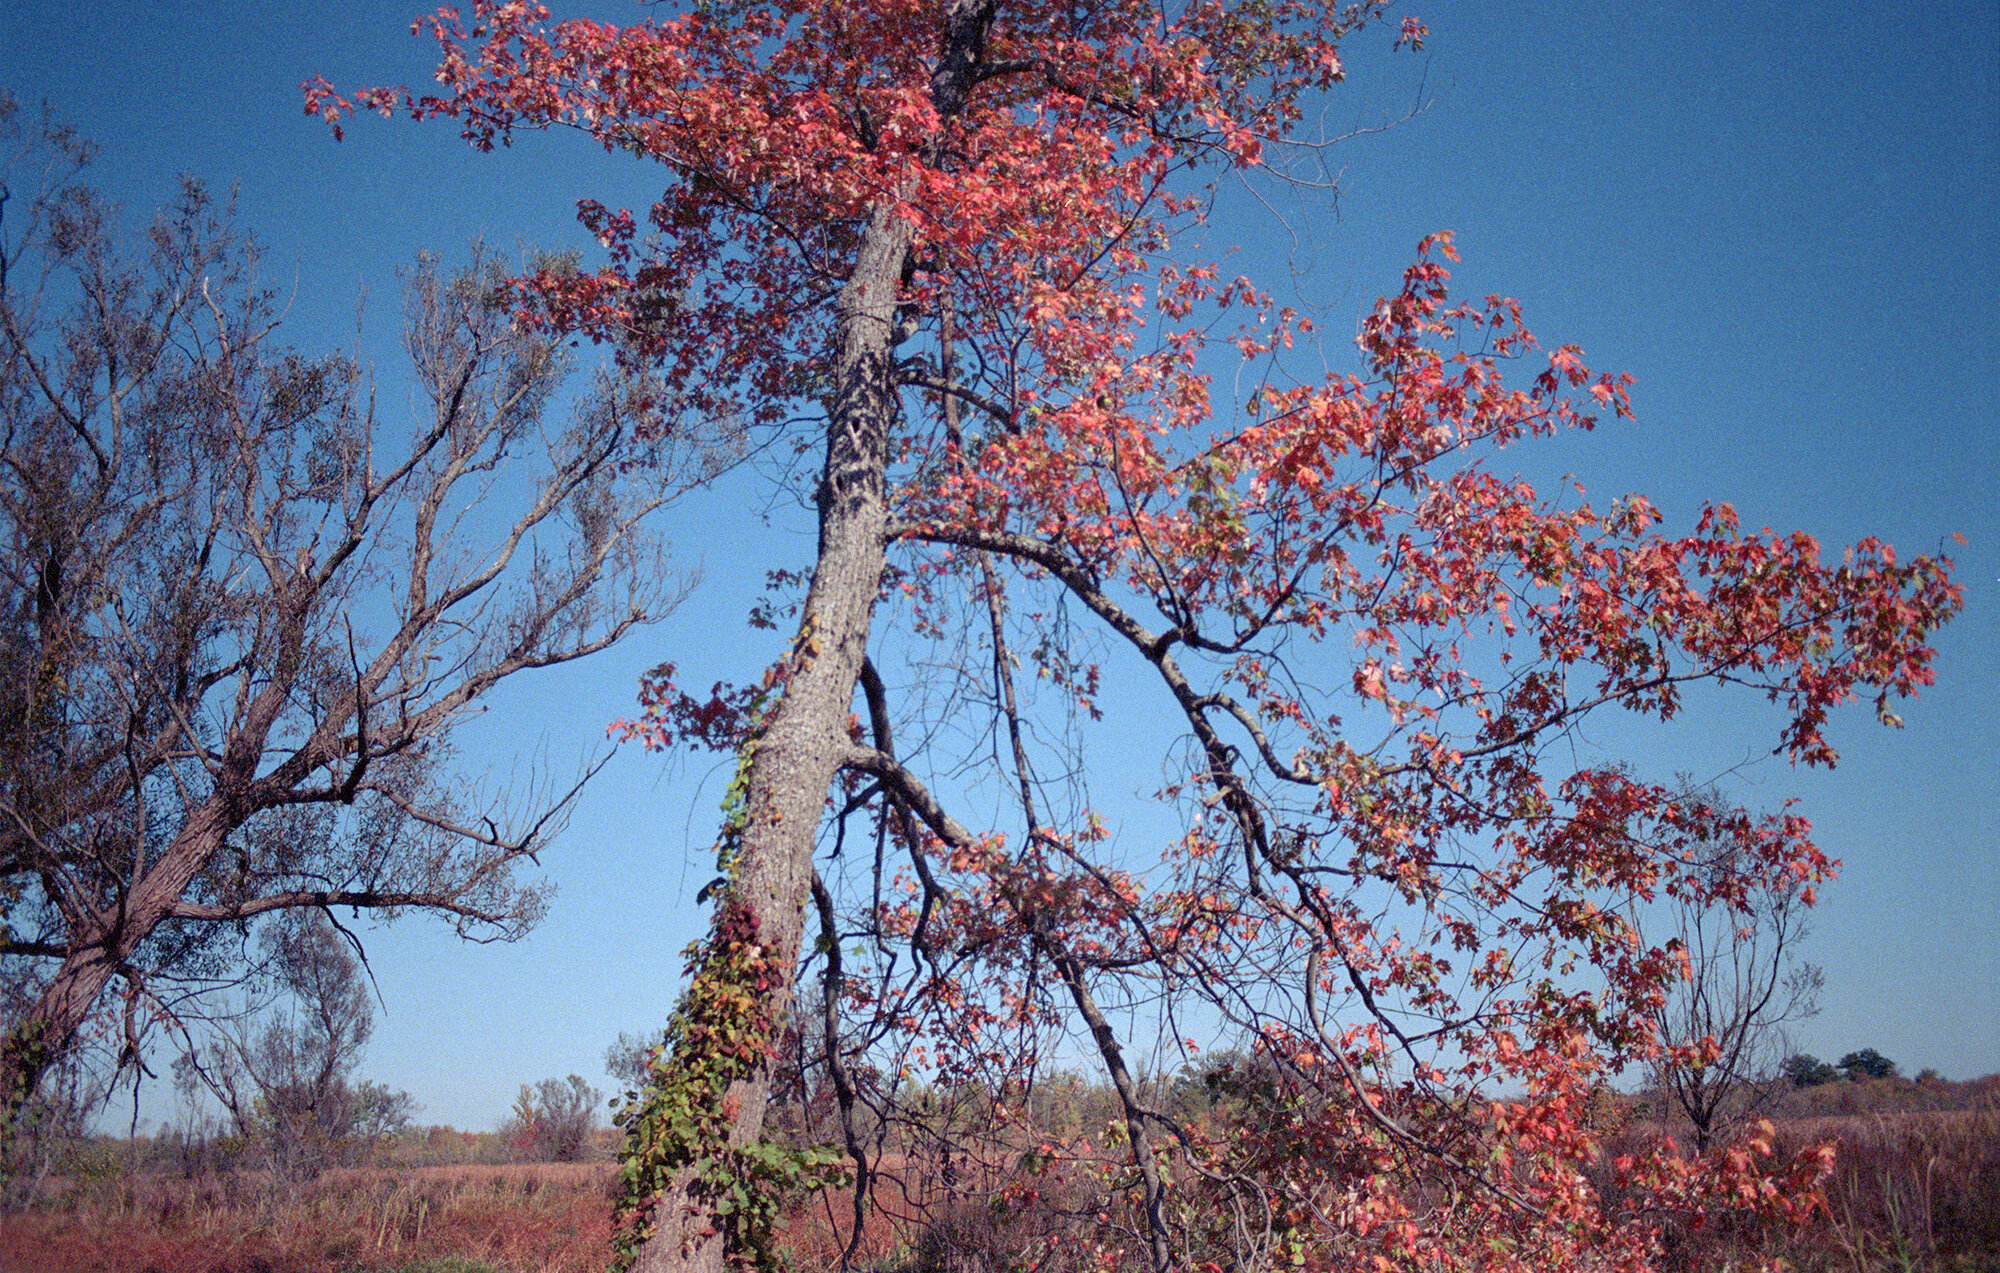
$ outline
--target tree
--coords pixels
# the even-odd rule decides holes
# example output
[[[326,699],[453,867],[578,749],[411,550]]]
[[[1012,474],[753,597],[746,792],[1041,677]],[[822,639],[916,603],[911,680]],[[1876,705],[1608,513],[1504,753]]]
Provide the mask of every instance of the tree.
[[[177,1063],[189,1094],[205,1089],[219,1100],[246,1144],[260,1145],[271,1168],[283,1177],[311,1176],[326,1168],[361,1161],[375,1144],[403,1129],[414,1109],[410,1096],[368,1081],[352,1082],[352,1073],[372,1032],[373,1010],[359,961],[324,915],[292,910],[264,927],[263,938],[278,999],[271,1013],[247,1013],[220,1025],[205,1043],[188,1047]]]
[[[1656,1064],[1666,1096],[1690,1122],[1696,1151],[1705,1153],[1723,1130],[1746,1119],[1777,1090],[1774,1080],[1785,1068],[1783,1026],[1815,1015],[1824,978],[1820,968],[1797,960],[1796,947],[1805,935],[1805,914],[1814,899],[1813,883],[1828,876],[1832,865],[1815,857],[1775,865],[1742,859],[1738,846],[1753,835],[1749,813],[1724,806],[1714,791],[1686,790],[1680,798],[1695,806],[1694,819],[1732,825],[1721,839],[1694,844],[1693,869],[1709,875],[1711,887],[1667,899],[1659,917],[1640,921],[1640,931],[1662,922],[1672,945],[1687,961],[1685,978],[1669,986],[1650,1014],[1657,1041],[1664,1048]]]
[[[1867,1048],[1846,1054],[1837,1062],[1837,1067],[1849,1080],[1887,1078],[1896,1076],[1898,1069],[1896,1064],[1872,1048]]]
[[[31,1204],[51,1176],[73,1175],[93,1151],[91,1122],[108,1101],[114,1071],[87,1065],[74,1065],[51,1075],[18,1114],[13,1134],[0,1161],[0,1206],[14,1212]]]
[[[524,790],[517,811],[477,803],[450,765],[450,732],[506,677],[598,652],[671,604],[673,589],[640,522],[672,494],[683,443],[653,430],[637,452],[631,440],[658,387],[644,378],[604,376],[583,395],[571,427],[549,420],[571,368],[562,345],[518,326],[494,300],[503,273],[480,254],[460,273],[424,257],[408,277],[405,339],[425,417],[403,428],[382,418],[356,361],[279,348],[277,294],[256,278],[256,250],[199,184],[190,181],[132,254],[119,247],[114,212],[78,180],[89,147],[53,128],[22,154],[44,166],[39,185],[7,202],[0,256],[0,855],[1,956],[10,988],[0,1058],[0,1127],[8,1126],[50,1065],[75,1057],[81,1027],[102,1012],[128,1061],[139,1057],[144,1026],[184,994],[231,980],[244,924],[289,909],[438,913],[480,939],[517,937],[542,913],[547,889],[513,875],[557,830],[574,791]],[[621,463],[657,449],[667,466],[627,472]],[[17,137],[12,102],[0,102],[0,128]]]
[[[1692,867],[1691,845],[1733,835],[1743,868],[1816,870],[1803,820],[1718,827],[1617,765],[1574,761],[1564,739],[1597,714],[1676,715],[1693,683],[1744,684],[1774,701],[1777,747],[1803,763],[1832,763],[1829,713],[1865,691],[1881,712],[1931,679],[1929,635],[1960,603],[1946,563],[1863,542],[1832,566],[1809,537],[1745,533],[1722,503],[1673,534],[1643,496],[1600,507],[1545,500],[1492,466],[1502,448],[1628,412],[1626,380],[1591,375],[1575,348],[1538,346],[1512,302],[1451,303],[1448,238],[1437,238],[1361,325],[1359,374],[1294,379],[1285,352],[1316,329],[1174,243],[1210,206],[1214,170],[1282,175],[1314,96],[1342,78],[1340,46],[1380,5],[942,0],[928,4],[731,0],[619,29],[515,2],[439,12],[437,92],[308,86],[308,108],[337,123],[355,107],[454,118],[481,149],[522,128],[563,126],[662,166],[663,195],[640,215],[583,200],[580,219],[607,249],[599,268],[525,277],[521,303],[554,329],[598,335],[684,391],[687,411],[734,418],[819,462],[817,553],[778,573],[759,622],[790,625],[790,648],[761,678],[692,694],[658,668],[632,731],[656,747],[709,746],[739,758],[719,844],[715,920],[627,1134],[625,1251],[641,1269],[712,1270],[769,1255],[775,1195],[819,1166],[759,1139],[810,914],[823,999],[854,1022],[826,1053],[836,1088],[850,1060],[941,1084],[1027,1071],[1072,1020],[1120,1098],[1118,1133],[1094,1143],[1106,1190],[1100,1254],[1164,1269],[1212,1239],[1232,1263],[1554,1268],[1648,1262],[1663,1212],[1738,1196],[1806,1208],[1817,1158],[1776,1186],[1749,1180],[1754,1152],[1690,1163],[1662,1152],[1625,1166],[1617,1195],[1599,1195],[1579,1165],[1594,1153],[1588,1095],[1612,1068],[1652,1046],[1646,1014],[1682,966],[1669,950],[1639,947],[1615,903],[1637,892],[1719,900],[1742,886]],[[1199,1139],[1147,1104],[1124,1053],[1134,1030],[1240,1029],[1295,1095],[1298,1114],[1236,1138]],[[1162,855],[1126,859],[1089,796],[1090,764],[1163,736],[1161,796],[1185,821]],[[1106,675],[1156,713],[1111,745],[1092,729]],[[1251,389],[1218,406],[1233,354]]]
[[[1782,1064],[1782,1072],[1795,1089],[1820,1085],[1834,1081],[1839,1076],[1834,1067],[1809,1054],[1799,1053],[1788,1056]]]
[[[547,1077],[534,1086],[522,1085],[512,1113],[501,1131],[516,1158],[533,1161],[580,1162],[588,1155],[590,1136],[603,1095],[574,1073],[565,1080]]]

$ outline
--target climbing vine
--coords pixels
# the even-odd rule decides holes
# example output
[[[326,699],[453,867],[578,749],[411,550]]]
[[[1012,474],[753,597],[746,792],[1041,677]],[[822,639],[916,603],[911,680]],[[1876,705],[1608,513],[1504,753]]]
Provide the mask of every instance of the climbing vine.
[[[8,1031],[0,1041],[0,1096],[1,1108],[18,1112],[32,1099],[40,1076],[48,1066],[53,1052],[47,1022],[25,1020]],[[8,1182],[14,1166],[17,1134],[20,1130],[18,1115],[0,1118],[0,1186]]]
[[[729,1260],[737,1267],[776,1271],[784,1264],[774,1245],[774,1226],[785,1198],[799,1190],[836,1183],[845,1175],[839,1148],[829,1145],[797,1147],[774,1142],[731,1143],[729,1132],[737,1109],[732,1087],[751,1080],[770,1055],[781,1024],[769,1010],[790,970],[764,952],[756,913],[733,894],[737,854],[747,817],[747,783],[757,730],[739,748],[738,766],[725,798],[722,831],[716,847],[720,875],[701,895],[721,894],[710,936],[687,951],[691,984],[649,1064],[651,1082],[615,1118],[627,1135],[615,1212],[614,1273],[628,1269],[657,1227],[656,1211],[670,1185],[686,1172],[689,1192],[711,1206]]]

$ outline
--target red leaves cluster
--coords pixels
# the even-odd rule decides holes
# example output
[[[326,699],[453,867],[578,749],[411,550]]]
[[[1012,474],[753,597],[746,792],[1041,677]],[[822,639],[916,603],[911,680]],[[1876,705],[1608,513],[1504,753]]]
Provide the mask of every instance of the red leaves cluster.
[[[726,754],[737,752],[754,733],[760,712],[782,680],[782,664],[767,672],[762,683],[754,687],[716,683],[706,698],[698,698],[680,689],[673,679],[677,668],[670,663],[657,666],[642,676],[640,692],[641,718],[613,722],[609,731],[622,741],[638,741],[649,751],[668,751],[680,746]]]

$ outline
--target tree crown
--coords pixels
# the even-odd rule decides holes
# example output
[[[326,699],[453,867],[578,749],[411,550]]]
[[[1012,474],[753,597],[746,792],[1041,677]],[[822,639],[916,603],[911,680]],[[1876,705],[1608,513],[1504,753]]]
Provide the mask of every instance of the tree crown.
[[[1649,1209],[1748,1196],[1770,1212],[1809,1212],[1818,1153],[1761,1183],[1768,1131],[1695,1164],[1670,1150],[1618,1165],[1622,1202],[1590,1184],[1592,1093],[1622,1061],[1658,1054],[1650,1011],[1689,964],[1683,945],[1641,941],[1632,912],[1661,896],[1744,916],[1772,880],[1806,893],[1831,870],[1800,816],[1722,809],[1565,745],[1592,716],[1675,717],[1691,684],[1742,684],[1775,703],[1775,746],[1799,762],[1831,765],[1830,713],[1865,694],[1881,716],[1932,678],[1929,636],[1961,602],[1946,563],[1863,541],[1830,564],[1809,535],[1746,532],[1720,502],[1677,531],[1639,494],[1600,507],[1547,498],[1497,466],[1504,447],[1629,413],[1627,378],[1590,372],[1576,348],[1540,346],[1511,300],[1453,301],[1449,235],[1425,238],[1399,286],[1361,321],[1355,371],[1295,377],[1286,355],[1313,325],[1183,248],[1210,201],[1214,167],[1268,171],[1301,141],[1302,102],[1341,77],[1340,40],[1382,12],[1377,4],[724,2],[620,29],[492,2],[429,23],[443,51],[437,94],[308,86],[308,107],[336,122],[356,106],[454,118],[481,148],[522,127],[566,126],[662,166],[664,194],[643,214],[580,203],[604,264],[522,280],[522,303],[541,321],[608,340],[686,390],[688,409],[734,416],[822,454],[819,545],[787,657],[758,680],[691,695],[659,668],[631,731],[651,744],[737,751],[715,934],[693,960],[701,1015],[652,1066],[662,1084],[693,1082],[717,1037],[745,1043],[700,1109],[732,1130],[710,1141],[634,1140],[634,1173],[659,1172],[639,1224],[691,1222],[661,1250],[693,1250],[715,1234],[678,1165],[720,1161],[755,1134],[809,904],[821,921],[827,1061],[956,1083],[1023,1072],[1067,1020],[1098,1054],[1121,1100],[1120,1140],[1076,1153],[1126,1157],[1152,1265],[1170,1264],[1163,1145],[1185,1155],[1210,1216],[1257,1214],[1262,1239],[1189,1220],[1182,1249],[1309,1262],[1293,1219],[1318,1206],[1312,1258],[1463,1267],[1506,1258],[1527,1269],[1649,1257],[1658,1234]],[[1206,1142],[1144,1102],[1118,1028],[1176,1027],[1183,1011],[1238,1028],[1285,1102],[1281,1115]],[[1159,791],[1184,824],[1157,860],[1122,857],[1081,776],[1105,666],[1107,645],[1173,720]],[[878,610],[948,653],[890,664]],[[1214,377],[1231,359],[1255,384],[1241,410],[1218,403]],[[892,1101],[891,1081],[842,1100]]]

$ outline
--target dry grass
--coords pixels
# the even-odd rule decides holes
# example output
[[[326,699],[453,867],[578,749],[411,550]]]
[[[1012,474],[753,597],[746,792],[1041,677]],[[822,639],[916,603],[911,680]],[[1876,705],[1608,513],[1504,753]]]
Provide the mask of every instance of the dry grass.
[[[1779,1121],[1774,1149],[1781,1162],[1799,1150],[1830,1141],[1837,1146],[1836,1167],[1824,1190],[1828,1209],[1803,1226],[1737,1223],[1725,1218],[1700,1226],[1670,1227],[1664,1269],[1671,1273],[1721,1273],[1779,1259],[1794,1273],[2000,1273],[2000,1108],[1814,1116]],[[1658,1129],[1633,1127],[1631,1142],[1609,1146],[1611,1153],[1628,1152],[1646,1142]]]
[[[1833,1243],[1842,1258],[1823,1267],[1856,1271],[1954,1269],[1991,1273],[2000,1269],[2000,1110],[1874,1116],[1801,1122],[1795,1134],[1835,1140],[1840,1148],[1828,1194]]]
[[[324,1273],[401,1268],[421,1260],[452,1258],[475,1261],[514,1273],[600,1273],[609,1261],[609,1164],[347,1170],[328,1173],[310,1184],[286,1185],[251,1173],[203,1177],[131,1176],[88,1187],[56,1187],[33,1208],[0,1219],[0,1250],[7,1252],[6,1273]]]
[[[54,1182],[25,1210],[0,1218],[0,1269],[7,1273],[354,1273],[422,1268],[421,1261],[462,1260],[505,1273],[599,1273],[609,1262],[611,1164],[454,1166],[339,1171],[306,1185],[287,1185],[250,1173],[183,1178],[138,1174],[74,1184]],[[1780,1123],[1781,1154],[1829,1139],[1839,1144],[1838,1166],[1827,1188],[1828,1211],[1803,1228],[1713,1223],[1670,1233],[1666,1273],[1720,1273],[1782,1258],[1795,1273],[2000,1273],[2000,1109],[1800,1118]],[[1093,1255],[1090,1226],[1075,1217],[1096,1209],[1061,1172],[1031,1182],[1043,1195],[997,1211],[986,1200],[1000,1186],[999,1169],[961,1168],[955,1188],[945,1188],[934,1164],[897,1161],[877,1179],[854,1257],[854,1267],[886,1273],[1001,1273],[1027,1263],[1060,1273],[1083,1269]],[[852,1232],[851,1191],[832,1191],[795,1208],[780,1235],[798,1273],[835,1269]]]

